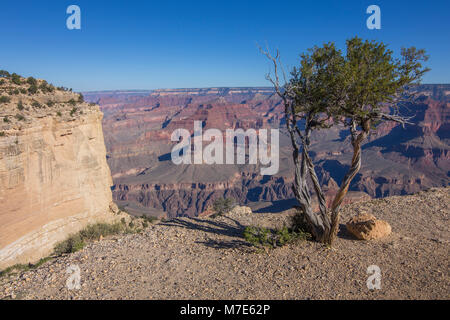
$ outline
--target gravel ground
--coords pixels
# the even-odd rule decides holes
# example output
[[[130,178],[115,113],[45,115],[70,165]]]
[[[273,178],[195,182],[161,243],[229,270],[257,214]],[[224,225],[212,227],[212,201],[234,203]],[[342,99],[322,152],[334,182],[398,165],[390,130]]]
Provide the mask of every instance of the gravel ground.
[[[243,240],[241,231],[247,225],[281,226],[291,213],[271,214],[248,214],[236,213],[216,218],[175,219],[150,226],[143,233],[106,239],[89,245],[80,252],[54,259],[33,270],[0,278],[0,298],[11,299],[450,299],[449,246],[450,236],[448,219],[449,211],[450,188],[428,190],[413,196],[395,197],[351,204],[343,208],[342,221],[346,222],[350,217],[360,211],[367,211],[391,224],[393,232],[388,238],[368,242],[353,240],[342,225],[339,237],[332,249],[311,241],[304,241],[264,252],[257,252]],[[366,283],[369,276],[367,269],[372,264],[381,268],[381,290],[369,290]],[[71,275],[66,270],[71,265],[79,266],[81,288],[77,290],[68,290],[66,282]]]

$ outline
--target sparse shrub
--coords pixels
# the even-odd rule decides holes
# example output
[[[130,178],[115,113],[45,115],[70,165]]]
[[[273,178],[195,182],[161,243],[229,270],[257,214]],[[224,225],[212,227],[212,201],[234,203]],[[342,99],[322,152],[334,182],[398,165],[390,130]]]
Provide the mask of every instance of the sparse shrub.
[[[7,78],[11,77],[10,73],[8,71],[4,70],[0,70],[0,78]]]
[[[47,106],[51,108],[52,107],[55,105],[55,102],[51,100],[50,99],[47,103]]]
[[[310,234],[300,230],[296,232],[286,226],[280,229],[275,230],[259,227],[250,226],[246,228],[243,233],[245,240],[254,246],[260,248],[266,247],[273,248],[280,247],[292,242],[302,240],[306,240],[311,238]]]
[[[230,211],[234,208],[235,204],[233,199],[229,198],[223,199],[225,198],[219,198],[214,201],[213,206],[214,213],[213,217],[221,216],[226,213]]]
[[[39,108],[42,108],[42,106],[39,102],[35,101],[33,101],[32,104],[33,107],[41,109]]]
[[[0,79],[0,85],[2,85],[6,82],[5,81],[4,79]]]
[[[21,94],[26,94],[27,92],[27,90],[23,88],[20,88],[19,90]]]
[[[3,120],[5,123],[9,123],[10,122],[8,117],[6,115],[3,119]]]
[[[79,96],[78,102],[81,103],[83,103],[84,102],[84,98],[83,94],[80,93]]]
[[[21,114],[16,114],[16,116],[15,116],[17,120],[22,121],[26,120],[25,119],[25,117]]]
[[[0,137],[4,137],[5,136],[5,132],[1,131],[3,132],[0,132]]]
[[[12,95],[17,95],[21,92],[17,89],[16,89],[15,90],[14,89],[12,93],[14,94]]]
[[[126,222],[125,218],[121,218],[121,222],[124,226],[126,223]]]
[[[11,99],[10,97],[6,96],[0,96],[0,103],[9,103]]]
[[[11,75],[11,79],[14,84],[18,85],[22,84],[22,82],[21,78],[18,74],[14,73]]]
[[[72,116],[76,113],[78,109],[75,107],[70,111],[70,115]]]
[[[38,91],[38,87],[35,85],[30,85],[30,87],[28,89],[28,93],[32,95],[37,93]]]
[[[57,111],[57,116],[61,117],[62,115],[63,114],[59,111]]]
[[[18,110],[21,111],[25,108],[24,107],[22,101],[19,101],[17,105]]]
[[[67,253],[73,253],[78,251],[82,249],[85,245],[85,243],[81,237],[79,233],[69,236],[69,238],[57,244],[54,249],[54,254],[57,255],[61,255]]]
[[[26,81],[26,82],[32,86],[37,86],[37,81],[36,79],[32,77],[28,77]]]
[[[155,217],[153,216],[149,216],[143,215],[140,217],[147,222],[153,223],[154,221],[159,220]]]
[[[96,223],[98,224],[89,225],[78,233],[70,235],[67,239],[57,244],[54,249],[54,254],[59,255],[67,253],[72,253],[80,250],[89,242],[100,239],[101,236],[107,236],[114,235],[122,233],[132,232],[122,225],[124,224],[117,223],[113,224],[100,223]]]
[[[75,106],[76,105],[76,101],[74,99],[70,99],[68,102],[70,105]]]

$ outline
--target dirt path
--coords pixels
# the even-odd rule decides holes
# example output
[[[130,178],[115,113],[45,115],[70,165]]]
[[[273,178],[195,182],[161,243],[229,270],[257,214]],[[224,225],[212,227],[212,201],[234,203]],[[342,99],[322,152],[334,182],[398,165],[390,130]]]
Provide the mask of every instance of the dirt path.
[[[0,298],[41,299],[450,299],[449,256],[449,219],[450,188],[430,190],[414,196],[395,197],[344,206],[342,222],[360,210],[368,210],[381,219],[389,221],[394,231],[387,239],[367,242],[350,239],[343,226],[334,249],[329,249],[319,244],[307,241],[262,253],[255,253],[240,236],[245,225],[282,225],[289,214],[246,214],[238,213],[214,219],[177,219],[151,226],[142,233],[104,240],[90,245],[80,252],[53,260],[34,270],[17,275],[6,276],[0,279]],[[367,267],[375,264],[381,268],[381,290],[371,290],[367,288]],[[67,268],[72,265],[80,267],[81,290],[69,290],[66,286]]]

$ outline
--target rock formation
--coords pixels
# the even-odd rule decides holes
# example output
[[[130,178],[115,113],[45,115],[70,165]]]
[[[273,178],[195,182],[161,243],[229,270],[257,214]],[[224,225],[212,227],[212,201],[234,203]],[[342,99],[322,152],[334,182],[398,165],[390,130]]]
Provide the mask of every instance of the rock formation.
[[[85,94],[88,100],[98,102],[105,114],[104,129],[108,160],[114,179],[113,197],[131,213],[160,215],[165,212],[168,216],[199,215],[218,197],[232,197],[242,205],[264,201],[280,206],[293,197],[290,185],[293,178],[291,145],[284,129],[282,104],[269,88],[212,88],[207,89],[179,89],[142,92],[99,92]],[[449,186],[449,161],[450,85],[424,85],[415,88],[418,98],[401,110],[412,116],[414,124],[403,127],[390,123],[383,124],[369,138],[363,148],[362,167],[352,184],[346,201],[355,201],[394,195],[410,194],[435,186]],[[280,128],[280,172],[274,176],[260,176],[258,167],[253,165],[215,165],[175,166],[170,162],[170,152],[174,143],[170,141],[170,135],[177,128],[192,129],[194,120],[201,120],[206,128],[228,129],[243,128]],[[351,148],[348,131],[335,127],[330,130],[318,131],[312,138],[311,152],[322,184],[329,200],[336,193],[351,160]]]
[[[55,243],[64,239],[70,234],[78,231],[89,223],[114,220],[114,216],[111,211],[114,207],[110,188],[112,181],[107,163],[102,128],[102,114],[96,106],[82,102],[79,95],[63,89],[56,89],[41,80],[26,80],[22,78],[16,78],[17,84],[8,78],[3,78],[0,87],[0,96],[5,97],[0,107],[0,270],[12,264],[33,262],[50,253]],[[26,90],[35,84],[39,91]]]

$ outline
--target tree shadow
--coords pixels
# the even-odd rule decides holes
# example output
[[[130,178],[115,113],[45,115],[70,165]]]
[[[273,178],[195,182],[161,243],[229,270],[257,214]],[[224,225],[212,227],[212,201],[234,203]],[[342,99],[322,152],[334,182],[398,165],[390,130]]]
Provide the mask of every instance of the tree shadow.
[[[217,235],[221,235],[237,239],[230,240],[218,239],[209,239],[206,241],[198,241],[195,243],[201,243],[208,247],[219,249],[227,249],[243,247],[251,247],[251,245],[244,240],[243,235],[246,226],[242,225],[238,220],[226,216],[222,217],[230,220],[230,223],[196,218],[182,219],[174,219],[160,224],[167,226],[179,227],[191,230],[196,230]]]

